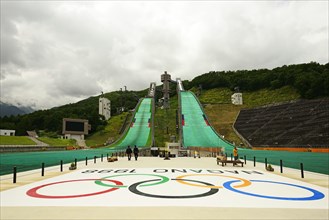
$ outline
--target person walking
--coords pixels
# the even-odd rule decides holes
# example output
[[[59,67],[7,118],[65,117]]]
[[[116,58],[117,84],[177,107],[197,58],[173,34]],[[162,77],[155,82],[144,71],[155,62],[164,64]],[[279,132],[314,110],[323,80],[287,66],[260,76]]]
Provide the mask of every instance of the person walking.
[[[139,150],[135,144],[135,146],[133,150],[135,158],[136,162],[137,161]]]
[[[132,150],[129,145],[127,149],[126,148],[126,153],[128,157],[128,161],[132,160],[131,159]]]

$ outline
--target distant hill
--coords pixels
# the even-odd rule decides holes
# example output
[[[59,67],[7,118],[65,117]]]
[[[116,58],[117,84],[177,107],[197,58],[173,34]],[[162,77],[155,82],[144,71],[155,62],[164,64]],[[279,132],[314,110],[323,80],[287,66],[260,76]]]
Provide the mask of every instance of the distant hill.
[[[267,69],[228,71],[214,71],[197,76],[191,81],[185,80],[183,82],[185,90],[191,90],[198,94],[201,94],[200,101],[204,103],[230,103],[230,94],[237,90],[244,94],[245,105],[251,107],[284,100],[289,101],[298,97],[306,99],[313,99],[329,96],[329,63],[323,65],[313,62],[312,63],[289,65],[275,68],[271,70]],[[98,114],[98,101],[99,95],[82,100],[78,102],[61,106],[46,110],[41,110],[28,114],[21,109],[26,114],[9,118],[0,117],[0,124],[1,128],[10,129],[15,129],[17,135],[24,135],[27,130],[43,130],[47,132],[53,132],[57,134],[61,134],[63,118],[76,118],[87,119],[91,127],[90,134],[103,131],[107,124]],[[118,115],[121,113],[120,109],[128,111],[136,106],[138,99],[147,95],[147,89],[139,91],[112,91],[103,95],[111,101],[111,116]],[[225,100],[217,100],[221,95],[221,93],[216,92],[210,96],[201,96],[207,91],[216,91],[213,89],[219,89],[227,94]],[[161,85],[157,86],[156,100],[162,97]],[[175,84],[171,83],[171,98],[176,95]],[[284,91],[278,95],[275,90]],[[248,102],[247,94],[252,93]],[[1,108],[1,113],[5,112],[5,108]]]
[[[14,116],[28,114],[33,112],[34,111],[31,107],[17,106],[16,106],[2,102],[0,102],[0,117],[9,116],[13,115]]]
[[[106,121],[102,120],[98,112],[98,103],[99,95],[82,100],[78,102],[52,108],[51,109],[34,111],[33,113],[17,116],[13,118],[8,118],[0,117],[0,127],[4,129],[12,129],[16,130],[16,135],[25,135],[27,130],[44,130],[48,132],[55,132],[58,134],[62,134],[62,118],[72,118],[87,119],[91,127],[90,134],[100,130],[103,130],[106,124]],[[121,113],[118,109],[123,109],[127,111],[134,108],[141,97],[145,97],[147,93],[147,89],[140,91],[116,91],[104,94],[105,97],[111,100],[111,116]]]
[[[301,98],[311,99],[325,97],[329,97],[329,63],[323,65],[315,62],[278,67],[271,70],[267,69],[248,70],[226,71],[213,71],[198,76],[189,82],[185,82],[184,87],[188,89],[193,87],[197,88],[200,87],[206,90],[217,88],[229,88],[231,91],[238,90],[242,92],[246,92],[257,91],[263,89],[278,89],[286,86],[290,86],[295,89],[301,96]]]

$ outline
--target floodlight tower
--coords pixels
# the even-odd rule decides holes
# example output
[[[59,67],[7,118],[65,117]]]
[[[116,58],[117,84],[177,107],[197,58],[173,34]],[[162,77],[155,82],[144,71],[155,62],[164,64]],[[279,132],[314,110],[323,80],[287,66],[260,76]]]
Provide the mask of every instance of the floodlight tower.
[[[169,93],[170,91],[169,84],[171,80],[171,75],[166,73],[168,72],[166,71],[165,70],[164,74],[161,75],[161,82],[163,82],[163,90],[162,90],[164,95],[163,99],[164,97],[163,107],[166,109],[170,108],[169,99]]]

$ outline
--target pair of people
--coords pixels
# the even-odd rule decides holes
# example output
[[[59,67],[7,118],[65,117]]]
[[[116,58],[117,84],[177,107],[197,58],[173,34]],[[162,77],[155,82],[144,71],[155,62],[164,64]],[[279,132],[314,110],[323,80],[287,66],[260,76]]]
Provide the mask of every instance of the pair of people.
[[[129,145],[127,149],[126,150],[126,154],[128,155],[128,159],[130,162],[131,158],[133,152],[134,154],[135,160],[137,161],[139,150],[135,144],[133,151],[130,147]]]

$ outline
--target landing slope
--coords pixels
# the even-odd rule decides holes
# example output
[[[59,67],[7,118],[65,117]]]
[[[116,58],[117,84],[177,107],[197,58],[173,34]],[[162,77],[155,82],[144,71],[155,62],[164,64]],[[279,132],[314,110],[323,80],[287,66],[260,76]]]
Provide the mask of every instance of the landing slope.
[[[132,146],[136,145],[139,147],[144,147],[149,145],[151,144],[147,141],[150,140],[151,128],[150,124],[151,122],[151,112],[152,98],[144,98],[141,102],[136,113],[135,114],[129,129],[127,133],[122,140],[118,142],[119,143],[115,145],[115,148],[125,148],[129,145]]]
[[[195,96],[192,92],[188,91],[180,91],[181,101],[181,107],[183,135],[183,147],[224,147],[227,149],[231,149],[233,146],[229,143],[221,138],[212,127],[209,123],[208,119],[203,110],[200,104]]]

